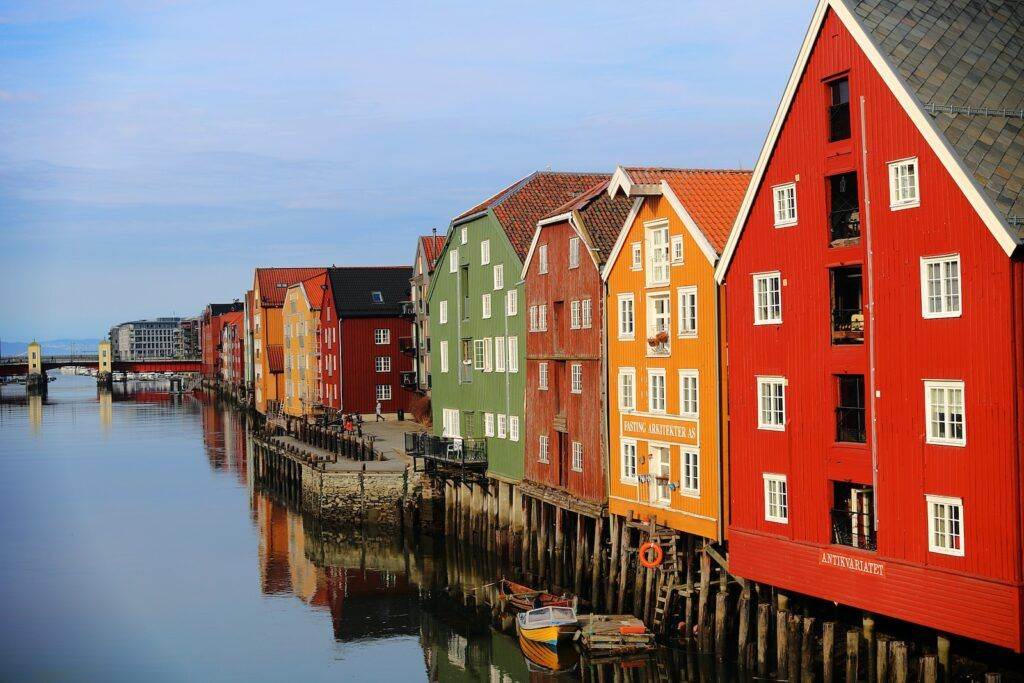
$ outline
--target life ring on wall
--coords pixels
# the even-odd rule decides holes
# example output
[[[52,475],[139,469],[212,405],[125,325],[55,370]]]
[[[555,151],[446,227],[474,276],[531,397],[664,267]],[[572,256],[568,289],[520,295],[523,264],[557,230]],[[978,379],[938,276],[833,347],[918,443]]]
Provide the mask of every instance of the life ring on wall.
[[[663,559],[664,554],[662,548],[653,542],[647,542],[639,547],[639,560],[640,564],[647,568],[654,568],[659,566]],[[654,550],[654,558],[648,558],[648,551]]]

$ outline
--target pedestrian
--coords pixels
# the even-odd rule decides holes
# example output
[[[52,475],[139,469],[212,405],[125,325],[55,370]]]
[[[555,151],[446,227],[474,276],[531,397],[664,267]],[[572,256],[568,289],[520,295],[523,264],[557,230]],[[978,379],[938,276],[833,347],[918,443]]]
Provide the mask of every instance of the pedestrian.
[[[382,414],[382,406],[380,401],[378,400],[376,404],[376,421],[384,421],[385,419]]]

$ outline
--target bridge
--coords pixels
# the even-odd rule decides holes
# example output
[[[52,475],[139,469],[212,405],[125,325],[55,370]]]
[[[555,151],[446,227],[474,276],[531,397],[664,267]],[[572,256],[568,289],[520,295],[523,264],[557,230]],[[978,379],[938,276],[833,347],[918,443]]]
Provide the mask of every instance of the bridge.
[[[111,359],[110,342],[101,341],[96,355],[79,355],[49,356],[43,355],[40,345],[34,342],[30,344],[26,356],[0,358],[0,376],[11,376],[26,375],[30,377],[44,375],[46,371],[67,366],[76,366],[96,369],[103,378],[108,378],[111,372],[150,372],[197,373],[201,371],[202,360],[198,358],[151,358],[129,361]]]

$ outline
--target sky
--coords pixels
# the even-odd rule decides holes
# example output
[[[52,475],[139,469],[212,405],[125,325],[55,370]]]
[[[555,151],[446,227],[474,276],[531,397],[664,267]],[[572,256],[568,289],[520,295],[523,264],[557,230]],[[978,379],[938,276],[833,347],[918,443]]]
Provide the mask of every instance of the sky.
[[[325,2],[141,0],[118,2],[0,2],[0,287],[0,339],[103,337],[111,325],[131,318],[198,314],[208,302],[239,299],[251,285],[254,266],[411,264],[417,235],[446,230],[452,217],[535,169],[613,171],[616,165],[752,168],[814,9],[812,0],[676,0],[672,2]]]

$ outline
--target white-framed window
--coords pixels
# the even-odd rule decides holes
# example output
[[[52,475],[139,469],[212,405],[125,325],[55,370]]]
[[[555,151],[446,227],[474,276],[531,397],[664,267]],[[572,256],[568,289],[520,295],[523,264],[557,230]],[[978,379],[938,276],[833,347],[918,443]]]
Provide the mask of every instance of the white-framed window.
[[[579,329],[581,326],[581,305],[579,300],[572,300],[570,306],[570,329]]]
[[[700,496],[700,455],[697,449],[689,447],[683,447],[681,461],[681,494],[691,496]]]
[[[699,383],[697,370],[679,370],[680,399],[680,412],[682,416],[696,419],[699,415]]]
[[[667,221],[655,221],[644,225],[647,245],[646,284],[650,286],[669,284],[669,274],[670,258],[669,231]]]
[[[504,414],[497,414],[497,438],[503,439],[507,438],[507,416]]]
[[[758,376],[757,381],[758,403],[758,428],[764,430],[785,431],[785,391],[786,381],[784,377],[770,376]]]
[[[669,446],[660,444],[649,444],[649,472],[651,476],[650,489],[651,502],[661,505],[668,505],[671,501],[671,450]]]
[[[465,245],[468,241],[468,227],[461,227],[460,234],[461,244]]]
[[[375,329],[374,336],[375,344],[380,345],[385,345],[390,343],[390,330],[386,328],[380,328]]]
[[[621,443],[621,480],[628,483],[635,483],[637,479],[637,441],[629,439],[623,439]]]
[[[539,390],[548,390],[549,386],[548,379],[548,362],[538,362],[538,386]]]
[[[458,248],[452,248],[449,254],[449,267],[450,273],[457,273],[459,268]]]
[[[678,333],[680,337],[695,337],[697,333],[697,286],[680,287],[677,292],[679,313]]]
[[[518,337],[508,337],[507,340],[508,349],[507,368],[509,373],[514,373],[518,372]]]
[[[961,316],[962,311],[960,255],[956,254],[931,257],[922,257],[920,262],[922,307],[922,316],[929,319]]]
[[[388,356],[377,356],[375,359],[375,370],[379,373],[390,372],[392,367],[392,359]]]
[[[493,342],[492,338],[483,338],[484,358],[483,368],[484,372],[492,372],[493,368]]]
[[[642,245],[639,241],[631,244],[631,270],[638,271],[643,268],[642,251]]]
[[[490,262],[490,245],[489,238],[481,241],[480,245],[481,255],[481,265],[488,265]]]
[[[529,308],[529,332],[535,332],[539,331],[538,322],[538,305],[531,305]]]
[[[572,455],[571,466],[573,471],[579,472],[583,472],[583,444],[578,441],[572,441]]]
[[[788,485],[786,475],[763,473],[764,485],[764,512],[766,521],[788,524]]]
[[[915,207],[920,205],[918,170],[918,158],[909,158],[888,163],[890,187],[890,209],[897,210]]]
[[[797,224],[797,212],[796,189],[795,183],[787,183],[779,185],[773,187],[774,209],[774,227],[785,227]]]
[[[485,344],[483,339],[476,339],[474,342],[473,363],[474,369],[483,371],[485,364]]]
[[[443,418],[443,428],[442,435],[448,437],[457,437],[461,436],[460,429],[460,410],[452,408],[443,408],[442,416]]]
[[[484,413],[484,429],[485,437],[495,437],[495,417],[493,413]]]
[[[485,293],[481,295],[482,313],[482,318],[487,319],[491,318],[491,293]]]
[[[571,371],[571,393],[577,394],[581,394],[583,390],[583,369],[582,364],[576,363],[570,365]]]
[[[520,437],[519,416],[509,416],[508,419],[509,435],[509,439],[514,442],[518,442]]]
[[[620,368],[618,374],[618,403],[620,410],[627,411],[635,410],[636,406],[636,383],[635,379],[636,375],[634,368]]]
[[[754,325],[777,324],[782,323],[781,302],[781,274],[776,270],[775,272],[759,273],[753,275],[754,319]]]
[[[547,304],[540,304],[538,307],[538,331],[547,331],[548,328],[547,323]]]
[[[635,338],[635,321],[634,294],[618,294],[618,338],[621,340],[631,340]]]
[[[648,379],[649,385],[648,389],[649,411],[656,414],[664,414],[666,411],[666,374],[664,368],[648,369]]]
[[[449,373],[449,365],[448,342],[447,340],[441,340],[439,344],[440,366],[440,371],[443,373]]]
[[[962,446],[966,444],[966,428],[964,396],[964,381],[925,381],[925,397],[927,432],[926,443],[933,444]]]
[[[548,271],[548,249],[546,244],[538,246],[538,268],[540,274],[546,274]]]
[[[505,337],[494,337],[494,350],[495,372],[506,372],[506,352],[505,347],[506,341]]]
[[[392,389],[391,385],[383,384],[379,385],[376,385],[376,397],[378,401],[391,400],[392,396]]]
[[[498,264],[493,267],[493,290],[500,290],[504,288],[504,269],[503,264]]]
[[[581,301],[582,328],[587,329],[592,328],[593,322],[592,299],[585,299]]]
[[[539,435],[538,440],[538,462],[543,463],[550,463],[549,452],[549,437],[546,435]]]
[[[964,556],[963,517],[963,503],[961,498],[931,495],[926,495],[928,521],[929,551],[949,555]]]
[[[448,319],[448,304],[447,300],[440,300],[438,307],[438,324],[446,324]]]
[[[518,290],[514,289],[511,289],[506,292],[506,316],[511,317],[517,315],[518,311]]]
[[[569,269],[576,268],[579,266],[580,245],[580,241],[579,237],[571,237],[569,241]]]
[[[647,300],[648,338],[656,338],[663,332],[666,342],[659,342],[653,346],[648,345],[648,355],[669,352],[669,341],[671,333],[671,298],[669,292],[663,292],[656,294],[649,294]]]
[[[672,264],[677,265],[684,263],[684,242],[682,234],[671,237],[671,260]]]

